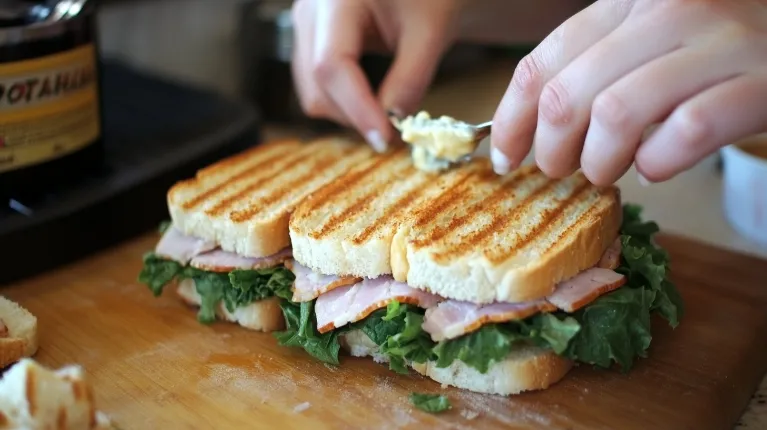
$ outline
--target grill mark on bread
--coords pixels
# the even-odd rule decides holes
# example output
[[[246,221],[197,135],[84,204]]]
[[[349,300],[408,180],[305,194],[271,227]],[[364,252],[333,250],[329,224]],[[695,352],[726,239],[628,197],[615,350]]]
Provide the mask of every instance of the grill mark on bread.
[[[375,158],[363,169],[350,171],[333,181],[318,192],[303,206],[303,210],[307,215],[324,205],[330,203],[332,198],[345,191],[349,190],[364,177],[391,162],[397,160],[404,150],[400,150]]]
[[[314,239],[319,239],[342,227],[347,218],[351,217],[367,208],[371,201],[376,195],[380,195],[389,184],[389,182],[377,184],[368,192],[361,197],[357,199],[338,214],[334,215],[317,230],[309,234]],[[394,172],[393,176],[407,175],[409,171],[412,175],[416,169],[412,164],[408,164],[407,166]]]
[[[78,402],[85,399],[87,395],[87,388],[85,382],[83,381],[72,380],[72,378],[68,378],[68,380],[71,384],[73,395],[73,397],[77,403]]]
[[[449,224],[442,226],[438,226],[432,230],[428,236],[413,241],[412,244],[415,248],[425,247],[438,241],[445,237],[457,232],[459,227],[472,221],[478,216],[483,214],[485,209],[508,197],[507,192],[518,184],[531,177],[543,174],[538,168],[530,168],[512,177],[510,181],[502,183],[485,198],[469,207],[464,215],[452,219]],[[540,193],[544,188],[552,186],[550,182],[544,184],[538,189],[534,190],[521,204]],[[455,247],[461,247],[460,243],[446,249],[445,253],[451,253]]]
[[[265,159],[261,160],[255,164],[215,185],[187,201],[182,204],[183,210],[190,210],[201,204],[222,191],[230,185],[248,177],[255,175],[263,171],[264,166],[269,166],[281,158],[285,158],[285,153],[281,152],[269,156]],[[199,181],[195,179],[189,181],[185,181],[185,185],[191,186]]]
[[[249,183],[245,187],[234,194],[227,197],[221,200],[211,208],[205,211],[207,215],[215,217],[221,215],[233,205],[249,194],[285,175],[290,173],[290,169],[283,168],[277,172],[270,175],[262,176],[253,182]],[[302,163],[306,159],[313,156],[311,153],[306,153],[309,151],[303,150],[293,155],[283,166],[289,166],[298,163]]]
[[[27,375],[25,387],[25,391],[26,399],[28,403],[30,416],[35,416],[37,408],[36,399],[36,383],[36,375],[32,367],[27,367]]]
[[[248,205],[245,209],[232,212],[230,219],[235,222],[242,222],[247,221],[260,212],[265,211],[273,204],[281,199],[287,194],[295,189],[304,185],[324,172],[332,169],[338,166],[342,158],[354,151],[351,147],[343,150],[340,154],[329,154],[326,156],[320,157],[313,161],[308,171],[296,178],[281,186],[267,195]]]
[[[416,187],[391,205],[388,205],[383,215],[372,224],[367,226],[362,232],[352,239],[352,243],[359,245],[363,243],[384,226],[397,214],[405,214],[413,202],[420,197],[427,188],[427,184],[423,183],[419,183]],[[427,178],[424,182],[429,182]]]
[[[475,172],[466,172],[464,175],[442,192],[434,199],[428,202],[421,208],[416,209],[413,213],[415,219],[413,224],[413,228],[418,228],[426,226],[433,221],[433,218],[448,206],[466,197],[466,194],[459,192],[464,189],[467,181],[475,175]],[[483,171],[483,175],[487,173]]]
[[[576,226],[578,226],[586,220],[590,218],[593,213],[597,210],[598,200],[597,202],[589,207],[586,211],[579,216],[575,221],[562,230],[546,249],[542,253],[542,255],[546,255],[558,242],[569,235],[573,231]],[[601,198],[601,194],[598,198]]]
[[[197,172],[196,178],[206,178],[214,175],[220,171],[224,171],[232,168],[246,161],[252,157],[257,153],[270,151],[279,146],[295,145],[300,142],[293,140],[283,140],[281,141],[277,141],[265,143],[248,149],[221,160],[209,166],[204,167]]]
[[[570,206],[579,201],[582,194],[592,191],[592,185],[583,176],[579,177],[581,181],[563,201],[553,209],[543,211],[542,215],[543,220],[537,224],[519,240],[515,242],[511,248],[497,246],[484,252],[487,259],[493,263],[497,264],[502,262],[513,256],[525,246],[533,241],[542,233],[548,230],[551,226]]]
[[[539,197],[543,196],[562,182],[561,180],[549,180],[540,187],[535,190],[518,204],[512,208],[510,214],[500,214],[495,211],[492,213],[493,217],[492,222],[480,229],[464,237],[460,237],[458,242],[451,245],[444,251],[435,254],[435,259],[444,263],[445,260],[465,253],[474,249],[481,249],[487,240],[510,224],[518,222],[520,218],[526,214],[528,209],[537,201]],[[522,245],[515,241],[511,246],[515,249]],[[545,214],[542,223],[546,223]],[[528,241],[533,239],[529,237]]]
[[[66,430],[67,426],[66,427],[67,415],[66,410],[64,406],[62,405],[59,409],[57,416],[57,429],[60,430]]]

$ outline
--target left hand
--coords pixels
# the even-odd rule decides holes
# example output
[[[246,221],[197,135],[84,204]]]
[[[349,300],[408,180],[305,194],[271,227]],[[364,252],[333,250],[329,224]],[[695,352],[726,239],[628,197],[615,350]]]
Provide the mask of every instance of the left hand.
[[[519,63],[506,93],[495,115],[492,139],[492,154],[497,173],[504,173],[521,163],[534,143],[537,165],[551,177],[563,177],[580,168],[590,181],[598,185],[613,184],[635,163],[638,173],[650,182],[664,181],[689,168],[717,149],[741,138],[767,130],[767,2],[755,0],[599,0],[565,22]],[[641,140],[648,126],[663,122],[645,141]]]

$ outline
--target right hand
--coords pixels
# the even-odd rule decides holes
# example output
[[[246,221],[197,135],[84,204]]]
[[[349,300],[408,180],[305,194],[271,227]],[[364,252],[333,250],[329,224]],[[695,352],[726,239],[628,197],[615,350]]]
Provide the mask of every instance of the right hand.
[[[386,114],[387,109],[403,114],[413,111],[418,105],[432,79],[442,55],[455,37],[455,25],[462,0],[297,0],[292,9],[295,32],[295,45],[292,64],[293,76],[302,108],[310,117],[327,119],[356,128],[376,151],[383,152],[393,137],[393,131]],[[383,49],[395,53],[394,61],[381,86],[378,95],[374,94],[358,61],[364,51]]]

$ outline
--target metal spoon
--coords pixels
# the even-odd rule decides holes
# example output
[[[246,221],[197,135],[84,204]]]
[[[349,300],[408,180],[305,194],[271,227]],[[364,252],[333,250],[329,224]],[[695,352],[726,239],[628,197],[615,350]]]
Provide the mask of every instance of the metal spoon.
[[[473,134],[471,143],[472,149],[470,153],[460,158],[458,162],[464,162],[470,160],[472,155],[476,150],[482,140],[491,134],[493,121],[489,121],[478,124],[471,124],[460,121],[471,129]],[[401,120],[393,111],[387,111],[387,114],[391,123],[397,130],[401,132],[399,125]],[[435,157],[434,160],[442,163],[455,164],[450,160]]]

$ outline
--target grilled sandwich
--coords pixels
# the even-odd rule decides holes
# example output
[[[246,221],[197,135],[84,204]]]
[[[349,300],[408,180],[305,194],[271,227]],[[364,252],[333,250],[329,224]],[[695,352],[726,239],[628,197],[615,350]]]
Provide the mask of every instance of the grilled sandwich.
[[[171,220],[154,251],[146,254],[139,280],[149,286],[155,295],[160,295],[166,285],[177,284],[177,292],[185,302],[200,307],[197,319],[208,324],[217,318],[237,323],[253,330],[271,331],[283,328],[284,322],[279,303],[281,297],[291,297],[292,273],[282,265],[291,255],[288,221],[290,214],[301,199],[333,180],[373,154],[366,146],[340,139],[325,139],[308,144],[292,140],[264,144],[223,160],[200,170],[194,178],[179,182],[168,191],[167,200]]]
[[[407,372],[409,367],[441,383],[481,392],[505,395],[547,387],[561,379],[577,361],[609,366],[615,361],[627,368],[649,347],[649,314],[656,309],[675,326],[681,313],[681,301],[666,276],[667,256],[651,242],[657,225],[642,223],[636,207],[622,207],[618,188],[592,186],[580,172],[564,179],[552,180],[531,165],[504,176],[495,175],[488,160],[479,158],[439,175],[417,170],[404,150],[366,160],[303,200],[292,214],[289,228],[294,260],[287,262],[295,276],[292,303],[282,302],[289,329],[276,335],[285,345],[300,346],[319,359],[336,363],[339,345],[357,356],[370,355],[399,372]],[[289,322],[309,319],[313,325],[307,330]]]
[[[415,370],[439,382],[471,390],[504,395],[548,387],[564,377],[575,362],[609,367],[616,362],[626,369],[645,354],[650,342],[650,314],[657,311],[675,327],[683,312],[681,300],[667,277],[668,256],[651,241],[658,225],[641,221],[639,207],[622,205],[618,188],[592,186],[580,172],[563,179],[550,179],[532,165],[499,177],[482,156],[440,174],[417,169],[407,149],[376,156],[363,145],[337,140],[307,142],[283,142],[262,146],[204,169],[194,179],[178,183],[167,194],[172,223],[153,253],[147,254],[141,278],[158,295],[164,286],[178,280],[181,297],[200,306],[199,319],[208,323],[217,316],[255,330],[272,331],[281,345],[301,348],[318,360],[339,365],[341,348],[353,356],[371,356],[400,374]]]

